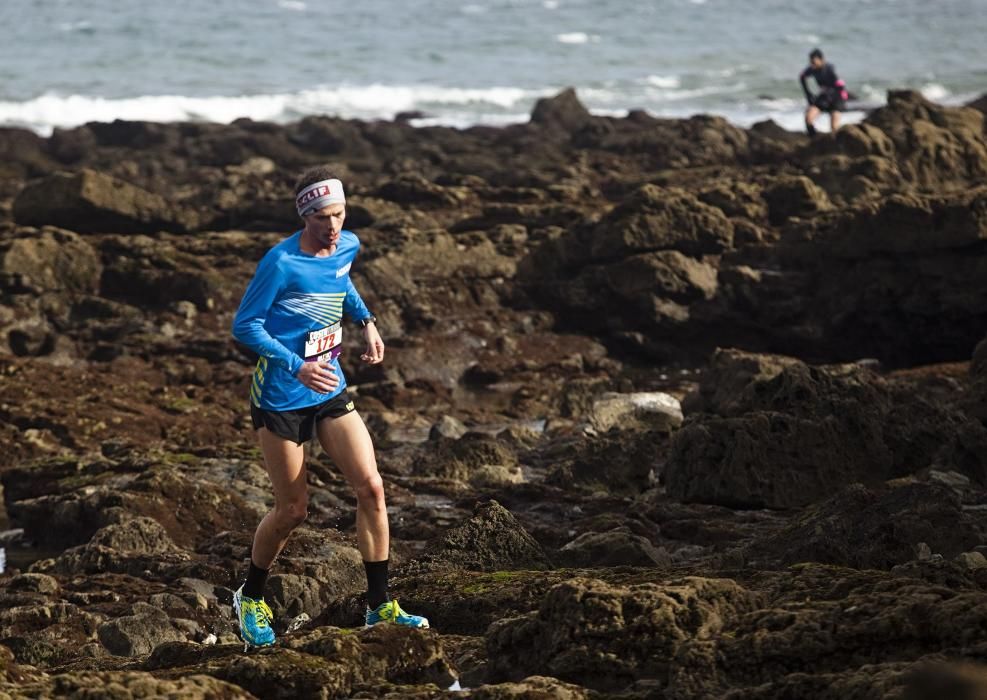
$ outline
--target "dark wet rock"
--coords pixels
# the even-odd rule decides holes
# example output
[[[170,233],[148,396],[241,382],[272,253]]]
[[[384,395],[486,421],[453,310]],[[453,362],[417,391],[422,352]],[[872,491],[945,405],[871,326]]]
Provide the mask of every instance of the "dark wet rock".
[[[772,564],[784,566],[809,561],[859,568],[888,569],[916,558],[916,545],[924,542],[936,553],[952,558],[984,542],[984,533],[975,518],[964,512],[958,496],[946,486],[917,482],[892,482],[886,488],[870,490],[858,484],[849,486],[825,501],[809,507],[780,532],[753,545],[745,551],[745,559],[758,569]]]
[[[659,431],[648,431],[621,433],[616,431],[586,441],[569,452],[558,455],[554,462],[555,466],[546,479],[546,483],[568,490],[586,490],[592,492],[622,496],[637,496],[653,486],[656,472],[663,461],[668,442],[666,433]]]
[[[477,696],[593,696],[593,682],[630,697],[906,697],[919,663],[982,658],[978,617],[987,586],[980,516],[987,477],[987,413],[980,351],[965,365],[985,326],[982,114],[895,93],[892,108],[814,141],[766,122],[745,130],[712,116],[664,120],[636,110],[623,119],[589,116],[572,94],[542,103],[531,124],[461,130],[313,117],[287,126],[242,119],[230,125],[116,122],[57,131],[50,139],[0,129],[0,247],[6,256],[0,290],[0,482],[0,541],[18,574],[0,578],[0,693],[53,697],[86,694],[219,696],[235,681],[234,696],[440,697],[456,663]],[[364,242],[353,279],[378,317],[389,351],[385,366],[362,367],[359,332],[351,334],[343,359],[349,385],[375,435],[392,524],[393,597],[432,621],[433,631],[327,629],[362,625],[364,573],[355,541],[352,489],[318,449],[308,458],[309,518],[279,557],[269,593],[281,631],[297,612],[317,619],[275,648],[244,655],[230,624],[229,600],[247,565],[252,529],[270,505],[270,489],[244,406],[252,358],[228,339],[229,320],[259,257],[297,226],[290,190],[298,170],[329,158],[352,195],[349,221]],[[125,182],[140,192],[77,212],[71,230],[14,226],[11,204],[30,178],[55,178],[58,167],[81,169],[65,181]],[[179,638],[219,644],[159,643],[153,670],[103,648],[98,628],[152,613],[162,610]],[[595,404],[606,392],[686,395],[699,383],[678,433],[618,411],[586,431]],[[741,611],[680,583],[687,573],[730,580],[755,602]],[[563,597],[549,591],[584,574],[607,587]],[[444,415],[473,427],[475,434],[424,437]],[[486,505],[464,523],[473,502],[493,497],[510,510],[509,517]],[[510,631],[488,652],[481,634],[510,622]],[[722,346],[703,372],[678,374]],[[507,669],[518,684],[479,685]],[[165,203],[157,220],[135,201]],[[549,560],[592,569],[550,569]]]
[[[577,245],[570,255],[585,255],[584,261],[621,257],[656,250],[675,250],[694,257],[723,251],[731,246],[733,233],[731,223],[720,209],[702,203],[689,193],[673,188],[667,189],[651,185],[645,185],[603,218],[594,228],[588,239],[589,250],[581,250]]]
[[[987,338],[983,338],[977,345],[974,350],[969,370],[971,377],[978,379],[987,376]]]
[[[559,565],[578,568],[621,566],[655,567],[666,566],[672,562],[667,550],[656,548],[647,538],[634,534],[625,526],[605,532],[587,532],[570,541],[559,550],[556,556]]]
[[[0,239],[0,287],[16,292],[39,294],[47,292],[63,292],[71,294],[93,293],[98,290],[102,268],[99,255],[82,237],[70,231],[46,227],[40,231],[33,229],[19,229],[14,236]]]
[[[809,143],[813,153],[840,153],[851,157],[878,156],[885,158],[895,158],[895,144],[879,127],[867,122],[862,123],[847,125],[837,131],[831,138],[815,139]]]
[[[52,225],[84,233],[105,232],[133,233],[166,230],[181,232],[187,228],[183,215],[161,197],[131,184],[92,170],[83,170],[77,173],[58,173],[26,187],[18,196],[14,203],[14,215],[18,223],[35,226]]]
[[[26,129],[3,127],[0,131],[0,180],[3,196],[13,195],[17,190],[7,188],[21,180],[37,177],[49,171],[53,164],[46,151],[44,140],[36,134]]]
[[[763,191],[763,196],[768,206],[770,222],[776,225],[781,224],[791,217],[806,218],[833,208],[825,191],[815,185],[809,178],[802,176],[792,176],[773,180]]]
[[[365,684],[380,679],[402,684],[432,683],[446,689],[457,677],[449,662],[439,637],[434,634],[395,625],[378,625],[361,632],[357,636],[341,634],[340,630],[328,629],[316,630],[289,641],[289,647],[327,660],[349,665],[360,662],[361,667],[357,675]]]
[[[957,195],[936,197],[896,194],[847,214],[841,214],[829,219],[820,220],[820,226],[811,233],[815,248],[822,244],[828,256],[846,259],[866,259],[876,254],[914,254],[948,248],[962,248],[977,244],[987,238],[987,189],[979,188]],[[804,252],[808,252],[803,243],[799,248]]]
[[[457,192],[448,188],[437,185],[420,176],[410,174],[406,174],[381,186],[376,194],[383,199],[403,205],[413,205],[421,207],[446,207],[460,205],[464,197],[462,192]]]
[[[868,116],[866,122],[880,128],[894,143],[899,166],[906,179],[925,191],[937,191],[960,188],[981,181],[987,173],[987,144],[984,137],[984,113],[970,107],[946,107],[934,104],[915,91],[893,91],[888,92],[888,104]]]
[[[859,365],[824,369],[798,363],[786,366],[775,376],[748,384],[730,417],[696,416],[673,436],[663,475],[669,494],[678,499],[743,507],[798,507],[816,501],[855,481],[873,485],[943,461],[976,479],[982,478],[980,462],[970,454],[968,446],[976,441],[975,435],[965,442],[955,440],[956,428],[963,424],[962,417],[895,389]]]
[[[778,375],[785,367],[800,363],[797,359],[785,356],[746,352],[742,350],[731,348],[717,348],[702,373],[696,399],[684,402],[684,408],[725,416],[735,415],[742,410],[739,404],[746,389],[752,382],[770,379]]]
[[[729,692],[722,697],[726,700],[765,700],[781,698],[811,698],[815,700],[842,700],[846,698],[900,698],[904,700],[934,700],[945,697],[961,700],[983,700],[987,695],[987,676],[982,668],[945,663],[934,654],[913,663],[907,661],[878,664],[866,664],[852,670],[832,673],[793,672],[779,679],[757,686]]]
[[[531,122],[543,126],[548,129],[566,132],[574,132],[587,124],[592,118],[589,112],[579,100],[573,88],[568,88],[550,98],[541,98],[536,102],[531,115]]]
[[[468,432],[468,428],[460,421],[452,416],[444,415],[440,420],[433,424],[429,431],[429,440],[436,440],[443,438],[457,440]]]
[[[224,464],[204,462],[193,456],[159,454],[131,455],[117,463],[54,460],[17,469],[0,472],[0,480],[4,485],[8,513],[23,526],[29,537],[41,546],[63,548],[87,543],[99,529],[109,525],[124,525],[128,520],[140,516],[157,521],[174,541],[195,545],[218,532],[246,522],[256,522],[261,506],[249,504],[243,497],[251,491],[249,466],[228,462]],[[229,488],[229,470],[238,474],[235,489]],[[114,541],[125,536],[123,527],[112,529]],[[147,529],[148,542],[161,543],[152,530]]]
[[[186,639],[186,635],[176,629],[168,615],[162,609],[146,604],[136,604],[134,615],[116,618],[100,625],[98,629],[99,640],[111,654],[130,657],[148,654],[158,645],[170,641],[178,641]]]
[[[741,217],[754,222],[762,222],[767,220],[768,212],[768,207],[762,195],[761,188],[754,184],[741,182],[723,182],[716,185],[699,193],[698,198],[704,203],[720,209],[729,217]]]
[[[152,518],[138,517],[128,518],[117,524],[110,524],[96,531],[88,543],[68,549],[55,560],[47,570],[63,574],[115,572],[140,576],[152,571],[163,573],[174,570],[175,565],[188,560],[188,555],[176,546],[163,527]]]
[[[672,690],[699,680],[690,676],[710,674],[714,661],[702,648],[723,629],[732,625],[742,615],[756,609],[757,596],[729,580],[690,578],[662,585],[648,584],[626,587],[610,586],[596,579],[577,578],[550,589],[537,613],[494,623],[487,633],[488,673],[490,681],[514,680],[538,672],[601,691],[624,689],[639,678],[653,679]]]
[[[256,697],[235,685],[203,675],[199,675],[170,679],[160,679],[148,673],[129,671],[77,671],[48,676],[42,679],[18,683],[11,691],[15,694],[9,697],[63,697],[70,698],[91,696],[121,698],[179,697],[191,700],[248,700]],[[0,691],[5,689],[0,684]]]
[[[165,644],[156,648],[143,666],[156,674],[179,677],[191,674],[206,674],[236,684],[259,697],[274,698],[317,697],[337,698],[352,697],[352,692],[361,686],[372,687],[379,683],[434,683],[445,689],[456,678],[437,637],[429,633],[393,625],[381,625],[357,633],[333,628],[323,628],[285,639],[284,645],[244,656],[240,644],[207,648],[187,643]]]
[[[265,598],[277,618],[294,618],[303,613],[313,618],[322,612],[323,604],[323,586],[314,578],[292,574],[273,574],[268,580]]]
[[[522,569],[539,570],[550,568],[548,559],[541,547],[525,530],[508,510],[495,501],[478,503],[471,518],[452,528],[437,542],[431,543],[423,556],[414,562],[413,569],[465,569],[473,571],[505,571]]]
[[[491,467],[505,467],[509,469],[516,469],[518,464],[517,456],[510,446],[494,437],[476,432],[468,432],[458,439],[440,438],[432,443],[413,463],[413,472],[417,475],[459,479],[468,482],[475,478],[485,469]]]
[[[520,698],[529,698],[533,700],[583,700],[592,697],[592,692],[580,686],[564,682],[549,676],[533,675],[514,683],[505,683],[484,685],[473,688],[461,696],[475,700],[520,700]]]
[[[48,575],[36,573],[23,573],[12,577],[7,583],[6,589],[10,592],[27,592],[38,593],[44,595],[53,595],[59,592],[60,586],[57,579]]]
[[[929,654],[943,654],[981,641],[977,631],[984,615],[984,592],[959,592],[905,578],[886,578],[863,572],[857,580],[840,575],[839,570],[807,567],[785,577],[791,592],[770,607],[746,614],[738,620],[731,635],[720,640],[718,646],[728,681],[755,686],[786,675],[793,669],[812,669],[813,674],[833,673],[868,664],[913,660]],[[817,595],[811,600],[791,598],[801,587],[803,577],[810,578],[824,574],[831,580],[841,580],[841,592],[836,595]],[[809,646],[803,643],[810,637],[814,640]]]

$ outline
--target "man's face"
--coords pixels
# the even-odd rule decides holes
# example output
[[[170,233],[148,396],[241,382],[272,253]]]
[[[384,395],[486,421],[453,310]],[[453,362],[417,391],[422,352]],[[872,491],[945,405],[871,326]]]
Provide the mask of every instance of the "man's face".
[[[810,62],[813,68],[821,68],[825,63],[824,58],[816,56],[811,58]]]
[[[330,246],[337,243],[345,217],[345,205],[341,203],[336,203],[323,208],[305,218],[305,228],[322,246]]]

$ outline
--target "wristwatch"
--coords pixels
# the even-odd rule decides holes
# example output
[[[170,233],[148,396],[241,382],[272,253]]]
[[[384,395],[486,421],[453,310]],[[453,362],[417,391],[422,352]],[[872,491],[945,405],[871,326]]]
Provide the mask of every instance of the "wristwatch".
[[[362,327],[366,327],[368,324],[377,322],[377,318],[372,314],[371,315],[359,321]]]

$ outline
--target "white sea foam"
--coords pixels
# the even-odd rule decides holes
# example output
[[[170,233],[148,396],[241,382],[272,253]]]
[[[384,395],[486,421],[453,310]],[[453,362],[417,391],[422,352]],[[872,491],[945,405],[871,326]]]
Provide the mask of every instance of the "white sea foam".
[[[809,33],[797,33],[795,34],[790,34],[785,36],[786,41],[797,44],[809,44],[816,45],[821,41],[821,37],[815,34]]]
[[[284,9],[295,11],[305,11],[307,7],[306,3],[300,0],[278,0],[278,6]]]
[[[558,8],[560,4],[558,0],[543,0],[543,6],[547,9],[553,10]]]
[[[679,78],[675,76],[649,75],[646,79],[647,83],[655,87],[666,89],[672,89],[680,87],[681,82]]]
[[[73,95],[65,96],[49,93],[24,102],[0,101],[0,124],[26,127],[47,136],[55,127],[68,128],[92,121],[108,122],[115,119],[162,122],[191,120],[196,121],[229,122],[241,117],[262,121],[284,122],[315,114],[330,114],[348,118],[389,119],[399,112],[415,110],[444,114],[458,111],[475,115],[507,113],[511,115],[526,113],[534,98],[546,94],[546,90],[528,90],[514,87],[458,88],[435,86],[393,86],[376,84],[365,86],[343,86],[320,88],[295,93],[232,97],[220,96],[195,97],[167,95],[114,99]]]
[[[74,22],[62,22],[57,25],[59,31],[70,33],[73,32],[88,33],[92,33],[93,29],[93,24],[85,20]]]
[[[919,88],[922,94],[927,100],[939,102],[946,100],[951,96],[951,91],[939,83],[928,83]]]
[[[591,35],[583,32],[558,33],[555,38],[558,42],[566,44],[583,44],[591,42],[596,43],[600,41],[599,35]]]

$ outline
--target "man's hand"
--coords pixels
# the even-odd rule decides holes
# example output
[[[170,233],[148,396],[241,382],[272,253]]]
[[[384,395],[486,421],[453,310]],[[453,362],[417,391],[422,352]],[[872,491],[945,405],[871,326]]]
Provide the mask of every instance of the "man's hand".
[[[302,367],[297,373],[296,378],[304,385],[310,389],[323,394],[328,394],[335,390],[339,383],[339,379],[329,363],[324,361],[317,362],[305,362]]]
[[[384,358],[384,351],[385,347],[380,335],[374,323],[369,323],[364,328],[364,334],[367,344],[367,348],[365,353],[361,355],[361,359],[365,362],[372,365],[381,363]]]

